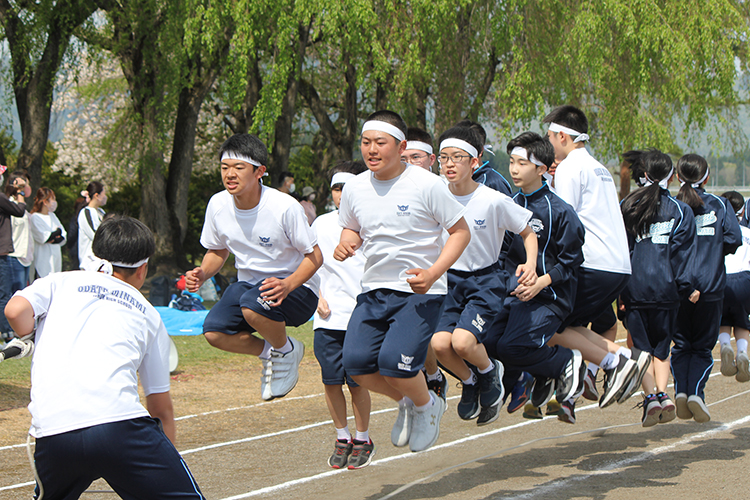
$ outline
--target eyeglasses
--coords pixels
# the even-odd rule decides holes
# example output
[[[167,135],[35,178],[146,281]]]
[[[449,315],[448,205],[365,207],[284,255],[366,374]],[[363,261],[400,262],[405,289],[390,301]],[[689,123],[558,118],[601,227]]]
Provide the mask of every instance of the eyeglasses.
[[[407,156],[403,156],[401,157],[401,161],[407,162],[409,163],[418,162],[428,157],[427,153],[422,155],[415,154],[414,154]]]
[[[455,164],[462,162],[465,158],[473,158],[469,155],[454,154],[450,156],[444,155],[440,155],[438,158],[439,163],[444,164],[450,160]]]

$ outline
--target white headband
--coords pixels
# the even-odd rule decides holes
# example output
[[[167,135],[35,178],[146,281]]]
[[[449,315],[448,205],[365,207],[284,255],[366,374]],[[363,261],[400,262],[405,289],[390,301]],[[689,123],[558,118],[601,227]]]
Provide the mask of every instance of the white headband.
[[[492,145],[484,145],[483,148],[483,150],[495,156],[495,154],[493,150],[492,149]]]
[[[696,188],[700,187],[700,186],[707,178],[709,174],[709,168],[707,168],[706,172],[702,178],[698,181],[694,183],[691,184],[691,187]],[[680,184],[681,186],[685,184],[685,181],[680,180]]]
[[[119,262],[111,262],[94,256],[90,256],[85,259],[85,261],[81,264],[83,269],[87,271],[100,272],[109,275],[113,275],[113,267],[117,267],[135,269],[141,266],[149,261],[148,257],[136,263],[131,264]]]
[[[331,186],[338,184],[344,184],[350,179],[355,177],[355,175],[347,172],[338,172],[333,175],[331,182]]]
[[[517,146],[511,151],[511,155],[515,155],[529,161],[534,164],[538,166],[544,166],[544,164],[535,157],[532,152],[529,156],[526,149]]]
[[[241,155],[230,151],[226,151],[222,154],[221,161],[228,159],[239,160],[250,164],[257,167],[262,165],[262,164],[248,156]]]
[[[665,178],[659,181],[658,185],[663,189],[668,189],[669,180],[674,172],[674,168],[673,166],[668,174]],[[641,180],[644,187],[647,187],[653,184],[655,181],[651,180],[647,173],[644,173],[645,177],[638,179]]]
[[[478,153],[477,149],[467,142],[463,140],[455,138],[448,138],[441,142],[440,147],[440,151],[448,147],[453,147],[461,149],[465,151],[475,158],[478,157]]]
[[[362,134],[367,131],[371,130],[384,132],[391,135],[399,141],[404,141],[406,138],[404,133],[398,128],[390,124],[383,121],[377,120],[372,120],[365,122],[362,128]]]
[[[573,141],[574,143],[583,142],[589,140],[589,134],[581,133],[572,129],[558,124],[553,121],[550,125],[549,130],[553,132],[564,132],[571,136],[577,136]]]
[[[433,154],[433,147],[428,144],[424,142],[420,141],[407,141],[406,151],[411,149],[424,151],[428,154]]]

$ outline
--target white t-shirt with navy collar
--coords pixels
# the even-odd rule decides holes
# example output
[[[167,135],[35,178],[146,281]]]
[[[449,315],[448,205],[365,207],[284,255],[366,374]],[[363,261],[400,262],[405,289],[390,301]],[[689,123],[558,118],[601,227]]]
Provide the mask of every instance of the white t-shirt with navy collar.
[[[219,250],[228,249],[235,257],[235,265],[238,271],[238,280],[255,284],[272,277],[283,279],[295,272],[305,256],[313,251],[317,241],[302,207],[299,202],[292,197],[275,189],[262,186],[260,201],[254,209],[242,210],[236,207],[232,196],[226,190],[213,195],[208,204],[201,239],[201,245],[210,250]],[[305,285],[318,295],[319,279],[315,275]]]
[[[421,168],[407,164],[403,173],[395,178],[385,181],[377,180],[369,170],[349,180],[343,192],[339,215],[339,223],[342,227],[357,231],[364,242],[360,250],[367,260],[362,280],[362,291],[366,292],[377,289],[386,289],[414,293],[406,280],[413,275],[405,274],[408,269],[427,269],[433,265],[442,251],[441,237],[443,230],[454,226],[462,217],[465,209],[453,196],[440,178]],[[447,290],[447,279],[444,274],[431,287],[429,294],[445,294]]]

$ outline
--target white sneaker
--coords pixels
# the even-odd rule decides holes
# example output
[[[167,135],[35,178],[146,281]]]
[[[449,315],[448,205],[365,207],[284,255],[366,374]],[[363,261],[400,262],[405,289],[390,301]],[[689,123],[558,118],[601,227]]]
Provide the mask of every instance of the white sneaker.
[[[409,441],[410,450],[413,452],[423,451],[433,446],[439,437],[439,428],[441,419],[446,409],[446,403],[431,391],[429,392],[433,400],[433,405],[424,411],[413,410],[411,435]]]
[[[412,423],[413,405],[408,404],[406,405],[399,405],[399,409],[397,418],[392,429],[391,436],[392,444],[397,447],[402,447],[409,444],[412,427]]]
[[[706,405],[704,401],[699,396],[695,395],[690,395],[687,400],[687,404],[689,409],[692,413],[695,421],[700,423],[704,423],[710,421],[710,414]]]
[[[265,359],[261,358],[262,365],[261,384],[261,396],[263,400],[268,401],[275,399],[271,391],[271,383],[272,367],[270,359]]]
[[[271,349],[271,358],[270,362],[271,368],[270,387],[270,391],[273,398],[285,397],[297,384],[299,377],[299,366],[304,356],[305,346],[300,342],[292,337],[288,337],[292,345],[293,349],[286,353],[281,353]]]
[[[689,420],[693,418],[693,415],[688,406],[687,401],[687,397],[686,393],[677,393],[674,400],[676,408],[676,413],[677,417],[683,420]]]
[[[736,380],[739,382],[746,382],[750,381],[750,358],[748,358],[747,352],[738,352],[736,359],[736,367],[737,371],[736,376]]]
[[[735,354],[732,348],[731,344],[722,344],[720,350],[721,364],[720,371],[722,375],[727,376],[733,376],[737,373],[738,369],[735,363]]]

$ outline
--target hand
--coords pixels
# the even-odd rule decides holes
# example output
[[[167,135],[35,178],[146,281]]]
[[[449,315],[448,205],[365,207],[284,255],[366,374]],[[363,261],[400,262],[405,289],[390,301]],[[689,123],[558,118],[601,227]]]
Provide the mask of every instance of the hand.
[[[437,279],[438,277],[432,275],[431,271],[418,268],[406,270],[406,274],[413,275],[415,276],[406,280],[414,292],[420,294],[426,294]]]
[[[205,280],[205,273],[201,267],[197,267],[192,270],[185,273],[186,280],[186,287],[189,292],[196,293]]]
[[[318,302],[317,311],[321,319],[325,319],[329,317],[331,313],[328,303],[324,298],[320,297]]]
[[[518,265],[515,275],[517,277],[519,277],[518,282],[520,285],[531,286],[535,284],[538,277],[536,271],[535,266],[528,263]]]
[[[691,303],[697,303],[697,302],[700,298],[700,292],[701,291],[695,290],[688,298]]]
[[[350,257],[355,256],[356,244],[349,242],[341,242],[335,247],[333,257],[338,261],[343,261]]]
[[[273,277],[274,278],[268,278],[263,281],[259,289],[261,292],[261,298],[267,302],[271,307],[275,307],[279,306],[292,290],[286,280],[284,280]]]
[[[519,284],[510,294],[516,297],[523,302],[526,302],[532,299],[545,287],[541,281],[537,280],[534,284],[530,286]]]

